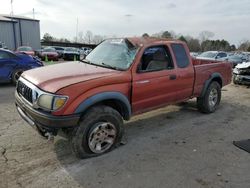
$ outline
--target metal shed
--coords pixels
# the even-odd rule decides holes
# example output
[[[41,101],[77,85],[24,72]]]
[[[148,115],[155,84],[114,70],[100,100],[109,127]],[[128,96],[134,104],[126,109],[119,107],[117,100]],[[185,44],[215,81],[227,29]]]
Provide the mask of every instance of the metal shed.
[[[4,45],[8,47],[6,48],[13,50],[17,49],[17,47],[22,46],[30,46],[34,49],[39,49],[41,48],[40,39],[40,21],[35,19],[28,18],[28,17],[19,16],[1,15],[0,13],[0,42]]]

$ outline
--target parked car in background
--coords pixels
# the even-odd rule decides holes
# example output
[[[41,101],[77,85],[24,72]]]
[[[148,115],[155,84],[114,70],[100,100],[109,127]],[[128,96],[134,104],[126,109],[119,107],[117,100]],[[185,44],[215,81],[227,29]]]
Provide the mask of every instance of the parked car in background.
[[[85,52],[86,57],[92,50],[93,49],[91,49],[87,50]]]
[[[215,60],[228,57],[227,53],[226,52],[218,51],[207,51],[202,53],[195,58],[199,59],[210,60]]]
[[[35,54],[35,56],[39,57],[40,59],[41,55],[42,51],[43,53],[43,48],[39,49],[34,50]]]
[[[225,61],[223,60],[230,62],[228,63],[232,63],[233,68],[234,67],[239,64],[243,63],[245,60],[246,59],[239,55],[233,55],[223,58],[218,59],[221,60],[222,60]]]
[[[34,56],[35,54],[35,52],[31,47],[27,46],[21,46],[17,48],[16,52],[19,53],[24,53],[28,55]]]
[[[246,62],[239,64],[234,68],[233,73],[233,80],[234,84],[244,84],[249,85],[250,83],[250,62]]]
[[[39,57],[43,60],[47,60],[45,59],[50,60],[58,61],[59,57],[59,55],[56,50],[55,48],[47,47],[49,48],[44,48],[42,52],[41,53],[41,57]]]
[[[23,71],[39,67],[43,66],[43,63],[37,59],[28,55],[19,53],[17,54],[14,53],[8,50],[0,49],[0,81],[1,83],[6,82],[11,82],[15,84],[22,73]]]
[[[66,60],[79,60],[80,58],[80,54],[77,48],[72,47],[69,47],[65,48],[65,49],[63,53],[63,59]]]
[[[190,56],[194,58],[195,58],[200,54],[197,52],[190,52]]]
[[[62,58],[64,53],[65,48],[64,47],[56,46],[50,46],[55,49],[59,56],[59,58]]]
[[[0,41],[0,50],[2,48],[3,49],[7,49],[7,46],[5,45],[6,44]]]

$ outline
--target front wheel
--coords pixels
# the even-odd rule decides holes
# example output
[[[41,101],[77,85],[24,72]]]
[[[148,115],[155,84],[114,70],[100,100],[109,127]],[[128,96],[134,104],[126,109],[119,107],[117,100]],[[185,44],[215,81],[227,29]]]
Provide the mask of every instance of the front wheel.
[[[204,96],[202,97],[198,97],[197,100],[197,105],[199,110],[204,113],[212,113],[216,110],[220,103],[221,97],[221,87],[219,83],[217,82],[212,82],[208,87]]]
[[[17,69],[19,70],[14,70],[11,77],[11,80],[14,85],[16,85],[17,82],[19,78],[23,72],[23,70]]]
[[[120,143],[123,133],[123,121],[121,115],[114,109],[110,107],[106,106],[97,106],[90,109],[83,117],[79,124],[79,127],[75,129],[72,133],[71,138],[71,144],[73,151],[77,157],[82,158],[87,158],[97,156],[105,153],[110,151],[116,147]]]

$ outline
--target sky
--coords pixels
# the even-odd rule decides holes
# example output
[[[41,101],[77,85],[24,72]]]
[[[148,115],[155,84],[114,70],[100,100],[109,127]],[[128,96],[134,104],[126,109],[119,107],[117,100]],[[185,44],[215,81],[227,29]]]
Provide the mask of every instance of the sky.
[[[72,40],[76,35],[77,25],[78,18],[78,31],[84,33],[89,29],[93,34],[122,37],[127,36],[140,36],[144,33],[153,34],[162,31],[173,31],[178,34],[189,35],[198,38],[201,31],[211,31],[216,35],[211,39],[223,39],[227,40],[231,43],[237,45],[244,40],[250,40],[250,0],[59,0],[13,0],[13,9],[14,15],[19,15],[33,17],[32,12],[33,7],[35,11],[35,18],[40,20],[41,38],[44,33],[49,33],[57,38],[68,38]],[[0,14],[10,14],[11,10],[10,0],[0,0]]]

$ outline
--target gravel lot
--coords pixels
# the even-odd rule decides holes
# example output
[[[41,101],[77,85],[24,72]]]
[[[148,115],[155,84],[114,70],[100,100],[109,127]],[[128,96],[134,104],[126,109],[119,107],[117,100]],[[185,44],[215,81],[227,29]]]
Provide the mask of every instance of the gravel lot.
[[[231,141],[250,138],[250,89],[245,86],[230,85],[224,88],[220,107],[215,113],[208,115],[199,113],[195,107],[195,99],[179,106],[171,106],[155,111],[134,117],[131,121],[126,123],[126,136],[128,141],[126,145],[122,146],[111,152],[100,157],[83,160],[76,159],[71,153],[67,140],[57,137],[53,143],[48,143],[29,127],[18,115],[14,106],[14,87],[10,85],[1,85],[0,90],[0,188],[13,187],[58,187],[62,188],[75,187],[105,187],[110,188],[125,187],[148,187],[193,188],[198,187],[211,188],[219,187],[242,188],[250,187],[250,154],[235,147]]]

